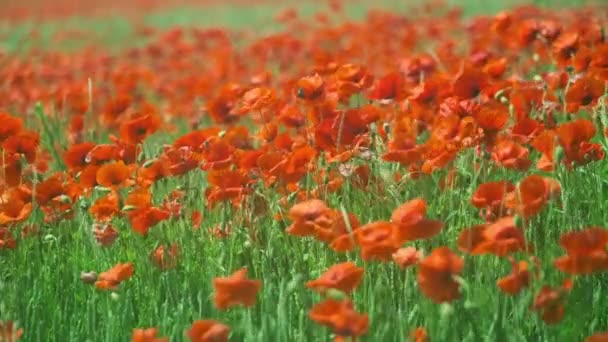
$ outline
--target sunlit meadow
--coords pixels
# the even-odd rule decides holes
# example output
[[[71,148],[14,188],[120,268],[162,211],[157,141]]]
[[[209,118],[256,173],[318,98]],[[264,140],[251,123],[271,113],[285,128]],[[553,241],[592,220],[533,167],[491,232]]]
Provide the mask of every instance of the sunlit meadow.
[[[119,341],[150,342],[181,341],[608,341],[608,164],[604,159],[608,142],[608,7],[600,1],[340,1],[279,1],[147,0],[127,1],[7,1],[0,13],[0,341]]]

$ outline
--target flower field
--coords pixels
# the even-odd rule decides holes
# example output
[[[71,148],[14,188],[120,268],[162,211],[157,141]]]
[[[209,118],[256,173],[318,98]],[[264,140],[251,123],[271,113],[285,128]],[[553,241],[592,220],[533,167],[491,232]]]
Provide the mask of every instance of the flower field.
[[[120,1],[26,0],[8,5],[0,16],[0,340],[57,342],[276,341],[608,341],[608,123],[608,6],[600,1],[474,2],[340,1]]]

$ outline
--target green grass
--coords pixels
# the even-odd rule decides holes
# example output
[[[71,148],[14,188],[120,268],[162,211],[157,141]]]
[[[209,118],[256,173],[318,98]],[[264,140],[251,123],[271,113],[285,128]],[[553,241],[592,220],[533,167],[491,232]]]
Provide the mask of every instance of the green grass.
[[[608,162],[597,162],[570,172],[562,168],[553,175],[562,185],[561,207],[553,203],[531,222],[526,232],[527,238],[536,245],[537,255],[543,262],[542,279],[517,297],[510,297],[498,292],[495,280],[511,272],[508,262],[491,256],[465,257],[463,298],[452,305],[436,305],[423,297],[416,283],[416,269],[401,271],[393,264],[364,263],[356,253],[336,254],[319,242],[292,237],[283,232],[289,222],[272,219],[272,215],[257,217],[222,206],[209,212],[204,205],[205,174],[200,169],[180,178],[162,180],[153,187],[156,205],[172,190],[180,186],[188,188],[184,210],[202,210],[204,218],[201,230],[194,231],[188,219],[166,221],[153,228],[147,238],[134,234],[125,219],[112,220],[121,235],[110,248],[101,247],[92,239],[91,228],[93,221],[87,210],[99,192],[75,205],[75,219],[54,224],[41,224],[41,236],[20,240],[17,250],[0,250],[0,320],[16,320],[25,330],[23,341],[79,341],[104,342],[127,341],[133,328],[155,326],[173,341],[185,341],[184,332],[196,319],[217,319],[231,326],[231,341],[329,341],[330,333],[309,320],[307,310],[321,299],[303,284],[315,278],[336,262],[350,260],[366,268],[363,282],[354,295],[357,311],[370,313],[370,329],[363,341],[405,341],[409,332],[417,326],[427,327],[433,341],[579,341],[593,332],[608,329],[608,276],[604,274],[578,278],[567,302],[566,319],[555,327],[547,325],[528,309],[534,295],[543,283],[557,284],[565,278],[551,266],[551,260],[564,253],[556,243],[563,232],[592,225],[605,226],[608,218]],[[432,240],[413,244],[428,253],[432,248],[444,245],[453,247],[460,230],[482,222],[468,200],[479,184],[487,181],[507,179],[516,182],[535,171],[517,174],[486,164],[483,174],[475,173],[471,166],[477,159],[472,152],[458,157],[459,187],[454,191],[440,191],[439,184],[441,173],[415,182],[395,183],[391,176],[399,167],[381,161],[377,155],[370,163],[372,170],[387,179],[385,193],[376,193],[354,189],[349,183],[326,199],[330,207],[355,213],[362,223],[389,219],[393,209],[405,201],[418,197],[425,198],[429,205],[428,216],[446,222],[444,230]],[[176,9],[166,13],[153,13],[146,16],[146,23],[165,28],[177,25],[225,25],[245,28],[267,20],[271,9],[262,7],[256,10],[223,8],[214,14],[200,9]],[[257,304],[250,309],[236,308],[223,312],[214,308],[212,278],[229,274],[240,267],[249,267],[249,276],[264,281]],[[130,44],[132,29],[127,19],[118,17],[110,20],[75,18],[65,22],[51,22],[38,27],[42,41],[50,43],[53,33],[69,27],[82,27],[102,33],[100,39]],[[118,262],[127,262],[135,264],[135,276],[121,285],[116,297],[83,284],[79,278],[82,271],[104,271]],[[149,254],[158,244],[176,242],[181,246],[181,262],[175,270],[160,271],[149,262]],[[1,33],[9,36],[2,47],[10,53],[21,49],[34,23],[4,29]],[[463,5],[467,14],[494,13],[503,4],[470,0]],[[156,134],[147,140],[144,149],[147,158],[153,157],[157,146],[171,142],[175,135]],[[279,212],[277,193],[259,185],[256,190],[269,201],[271,214]],[[214,238],[207,230],[219,225],[230,226],[233,234],[225,239]],[[252,240],[245,225],[246,218],[260,231],[257,240]],[[41,213],[36,211],[28,221],[41,223]],[[363,8],[351,9],[353,17],[362,16]],[[80,45],[62,46],[68,50]],[[273,29],[269,24],[260,30]],[[36,128],[40,123],[27,123]]]

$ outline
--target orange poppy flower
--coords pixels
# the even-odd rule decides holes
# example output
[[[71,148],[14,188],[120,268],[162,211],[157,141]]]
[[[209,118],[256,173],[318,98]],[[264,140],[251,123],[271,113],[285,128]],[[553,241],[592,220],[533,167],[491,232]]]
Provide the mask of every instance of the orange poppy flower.
[[[96,182],[100,185],[109,188],[115,188],[120,187],[126,184],[128,179],[131,174],[129,167],[126,166],[123,161],[117,161],[119,162],[108,163],[101,166],[97,171],[96,178]]]
[[[264,109],[268,109],[276,100],[276,94],[274,90],[270,88],[264,87],[256,87],[250,90],[249,90],[243,94],[242,99],[242,106],[240,110],[243,113],[254,111],[260,111]]]
[[[141,208],[135,209],[128,213],[130,223],[133,230],[143,236],[147,236],[149,229],[161,222],[170,218],[171,214],[169,211],[160,208],[152,207],[145,207]]]
[[[139,144],[148,136],[157,131],[161,125],[161,119],[154,114],[147,114],[138,116],[127,121],[123,121],[120,127],[120,139],[129,144]]]
[[[608,342],[608,332],[599,332],[590,336],[585,339],[585,342]]]
[[[419,287],[424,295],[436,303],[449,302],[460,298],[459,285],[453,278],[454,275],[460,274],[464,266],[464,261],[447,247],[441,247],[432,251],[430,255],[424,259],[419,263],[417,280]]]
[[[214,279],[215,297],[215,304],[218,309],[223,310],[236,305],[243,305],[247,307],[253,306],[256,300],[256,296],[262,285],[261,280],[252,280],[247,278],[247,268],[242,268],[228,277],[219,277]]]
[[[294,222],[285,230],[288,234],[296,236],[315,236],[316,230],[320,227],[328,228],[333,225],[335,212],[331,209],[327,207],[323,201],[316,199],[298,203],[291,208],[288,213],[288,217]]]
[[[120,283],[131,278],[134,273],[134,268],[131,262],[125,263],[118,263],[112,268],[107,271],[103,272],[99,275],[98,279],[95,283],[96,288],[102,290],[117,290]]]
[[[112,191],[105,196],[98,199],[94,203],[89,209],[90,214],[98,221],[101,222],[109,221],[113,217],[120,212],[119,203],[119,198],[116,192]]]
[[[32,204],[24,202],[22,199],[16,198],[12,198],[9,194],[8,198],[4,193],[0,199],[0,225],[4,225],[21,222],[28,218],[32,211]]]
[[[417,328],[410,332],[409,337],[408,335],[408,340],[412,342],[429,342],[430,340],[427,330],[423,327],[417,327]]]
[[[526,219],[527,219],[536,215],[541,211],[549,200],[559,197],[561,190],[560,184],[554,179],[537,175],[530,175],[521,181],[515,193],[509,195],[506,203],[508,207],[514,209],[521,216]]]
[[[565,314],[565,304],[566,296],[572,288],[572,280],[566,280],[560,287],[556,288],[546,285],[542,287],[540,291],[536,296],[532,305],[532,309],[540,314],[542,320],[549,324],[557,324],[562,320]]]
[[[297,83],[296,94],[298,98],[305,100],[312,101],[317,100],[322,98],[324,94],[324,82],[322,78],[317,74],[305,77],[298,80]]]
[[[93,234],[96,240],[101,246],[106,247],[111,246],[118,236],[118,232],[115,230],[111,224],[107,224],[103,225],[99,224],[93,224]]]
[[[592,146],[593,144],[589,142],[596,135],[596,128],[592,121],[585,119],[579,119],[577,120],[568,122],[556,128],[556,132],[560,145],[563,147],[567,164],[574,163],[581,165],[585,164],[594,159],[596,160],[604,158],[599,152],[598,158],[592,158],[595,151]]]
[[[344,300],[340,301],[332,299],[327,299],[322,302],[315,305],[309,312],[309,317],[314,321],[320,324],[328,327],[337,335],[344,337],[350,337],[355,338],[363,335],[368,332],[369,320],[368,316],[357,313],[354,309],[353,303],[349,300]]]
[[[487,220],[491,220],[502,216],[506,211],[505,204],[506,196],[515,190],[515,186],[511,183],[507,181],[497,181],[495,182],[489,182],[480,184],[474,193],[471,199],[471,203],[477,208],[480,209],[480,215]]]
[[[378,80],[372,89],[370,94],[368,96],[369,99],[376,100],[397,99],[398,100],[402,98],[404,94],[403,86],[405,81],[401,72],[391,72]]]
[[[63,182],[60,178],[60,175],[56,175],[50,177],[36,185],[36,202],[41,206],[47,205],[50,201],[57,197],[65,194],[66,190],[64,187]]]
[[[560,240],[560,244],[566,251],[568,255],[557,258],[554,262],[555,267],[561,271],[574,275],[583,275],[608,270],[608,253],[605,248],[608,244],[608,230],[598,227],[592,227],[584,230],[566,233],[561,236]]]
[[[504,128],[507,123],[509,116],[508,108],[504,105],[496,101],[492,101],[481,106],[478,111],[475,112],[474,115],[475,120],[480,127],[489,134],[493,134],[499,131]]]
[[[23,127],[23,118],[16,117],[4,112],[0,112],[0,122],[4,123],[0,127],[0,143],[4,142],[8,138],[15,135],[21,131]]]
[[[80,171],[88,164],[87,160],[87,156],[96,145],[93,143],[87,142],[71,145],[68,149],[64,154],[63,159],[65,163],[69,170],[76,171]]]
[[[152,206],[152,195],[149,189],[145,188],[137,188],[129,192],[125,199],[124,204],[126,206],[131,206],[134,208],[144,208]]]
[[[217,321],[213,320],[197,320],[193,322],[191,327],[187,332],[187,336],[191,342],[227,342],[229,334],[229,327]]]
[[[376,221],[362,226],[354,232],[357,243],[361,246],[361,255],[364,260],[377,260],[386,262],[391,260],[393,253],[399,248],[401,244],[398,240],[399,226],[393,223],[385,221]]]
[[[497,283],[498,287],[504,292],[510,295],[515,295],[521,292],[522,288],[528,287],[531,281],[531,275],[526,261],[515,262],[515,260],[511,258],[510,260],[512,265],[512,273],[498,280]]]
[[[528,149],[510,140],[502,139],[493,147],[492,154],[492,159],[498,164],[506,168],[521,171],[526,171],[530,166],[532,162],[529,158],[529,153]]]
[[[421,260],[423,256],[422,252],[413,247],[404,247],[406,248],[401,248],[396,251],[392,256],[393,260],[401,269],[405,269],[415,265]]]
[[[426,202],[422,198],[417,198],[403,204],[394,210],[391,217],[391,222],[399,227],[398,230],[398,242],[401,243],[422,239],[428,239],[436,235],[441,231],[443,224],[441,221],[425,219],[427,209],[426,206]]]
[[[452,92],[454,96],[457,96],[463,99],[476,98],[489,83],[488,76],[483,72],[474,68],[466,66],[457,76],[452,85]]]
[[[344,262],[332,266],[317,279],[306,283],[307,287],[319,292],[323,293],[330,289],[336,289],[348,294],[352,292],[360,283],[363,277],[364,269],[356,266],[353,262]]]
[[[2,142],[2,146],[5,154],[15,154],[24,156],[28,163],[34,163],[36,158],[38,147],[40,143],[40,136],[38,133],[31,131],[21,131],[7,138]]]
[[[165,270],[176,267],[178,261],[179,251],[179,247],[177,243],[172,243],[170,249],[168,249],[163,245],[158,246],[150,255],[150,258],[153,264],[160,268],[160,269]]]
[[[532,248],[526,243],[523,231],[516,227],[514,217],[508,216],[499,219],[493,223],[478,225],[462,231],[458,239],[458,246],[461,251],[470,253],[473,255],[477,255],[490,253],[502,257],[518,251],[524,251]]]
[[[157,337],[158,332],[157,328],[151,327],[153,328],[141,329],[134,329],[133,332],[131,341],[134,342],[169,342],[169,338],[165,337]]]
[[[580,38],[579,33],[575,31],[569,32],[562,32],[553,43],[553,53],[554,57],[557,62],[558,66],[564,67],[569,64],[579,48]]]
[[[19,340],[22,336],[24,332],[23,328],[15,329],[15,325],[13,321],[4,321],[0,323],[0,341],[7,342],[14,342]]]
[[[557,143],[557,136],[553,130],[545,130],[539,134],[532,140],[531,145],[537,150],[541,153],[541,157],[538,161],[536,165],[539,170],[544,171],[550,172],[554,170],[554,162],[555,150]]]
[[[594,104],[598,98],[604,95],[605,89],[605,82],[602,80],[587,76],[583,76],[572,83],[565,94],[566,110],[570,112],[576,112],[582,106],[586,106]]]

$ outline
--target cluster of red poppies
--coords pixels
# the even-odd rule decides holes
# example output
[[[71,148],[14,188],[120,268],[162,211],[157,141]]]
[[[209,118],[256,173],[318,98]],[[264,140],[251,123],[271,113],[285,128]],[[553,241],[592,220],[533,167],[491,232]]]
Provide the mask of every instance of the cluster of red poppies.
[[[608,77],[608,43],[597,8],[550,11],[528,6],[493,15],[463,20],[459,10],[443,11],[433,4],[416,10],[416,20],[385,12],[371,11],[364,22],[340,21],[320,14],[314,20],[300,18],[295,10],[282,11],[276,18],[286,29],[260,39],[248,33],[217,29],[175,28],[164,32],[147,27],[135,33],[147,43],[110,56],[101,46],[70,53],[37,49],[16,54],[0,54],[0,149],[0,249],[18,249],[18,240],[39,233],[39,225],[74,219],[77,205],[89,201],[88,213],[95,222],[91,234],[101,246],[110,246],[121,232],[115,223],[122,220],[143,238],[159,223],[187,219],[196,230],[205,222],[200,210],[186,205],[187,190],[176,188],[160,203],[153,203],[152,186],[165,178],[179,179],[192,172],[204,172],[208,185],[204,192],[206,207],[230,206],[254,235],[255,223],[248,218],[272,215],[282,220],[284,210],[291,222],[286,234],[317,239],[336,252],[358,251],[364,261],[394,262],[402,268],[416,267],[420,291],[437,304],[459,299],[464,259],[446,245],[433,249],[427,256],[409,244],[441,234],[444,222],[427,217],[427,201],[418,197],[394,209],[391,217],[361,224],[365,213],[351,213],[328,206],[328,195],[350,188],[381,194],[390,186],[442,173],[442,189],[452,192],[458,185],[457,157],[473,154],[475,173],[490,167],[520,172],[534,170],[515,184],[506,180],[481,183],[470,199],[484,223],[462,230],[455,247],[466,255],[493,254],[512,263],[512,273],[496,281],[500,290],[512,296],[541,278],[537,270],[545,261],[534,256],[534,245],[524,237],[530,221],[549,205],[559,206],[562,188],[552,171],[576,172],[577,167],[604,159],[607,123],[605,99]],[[310,310],[310,319],[331,328],[338,338],[363,336],[370,323],[366,315],[358,313],[349,297],[361,281],[365,270],[352,262],[338,263],[306,286],[328,297]],[[564,234],[559,242],[567,253],[552,262],[558,270],[574,277],[608,270],[608,229],[594,227]],[[253,306],[262,281],[248,279],[246,268],[227,278],[215,278],[216,306],[222,310],[235,305]],[[564,301],[573,285],[572,278],[559,287],[544,286],[531,305],[547,323],[558,323],[565,314]],[[102,290],[118,291],[120,283],[134,276],[134,264],[125,261],[100,274],[83,273],[82,280]],[[195,321],[187,336],[193,341],[226,341],[229,333],[228,327],[214,320]],[[161,245],[149,254],[153,263],[162,269],[174,268],[179,262],[179,245]],[[146,139],[160,131],[179,136],[152,154],[143,150]],[[154,328],[134,331],[133,341],[165,341]],[[275,213],[266,199],[255,189],[270,189],[280,196]],[[373,165],[399,166],[393,177],[381,175]],[[0,336],[20,336],[9,321],[0,330]],[[209,229],[220,238],[230,235],[229,226]],[[427,332],[422,327],[412,333],[413,340],[426,341]],[[344,10],[340,1],[330,1],[335,14]],[[40,223],[29,220],[38,209],[42,215]],[[189,133],[176,130],[184,121],[190,128]]]

